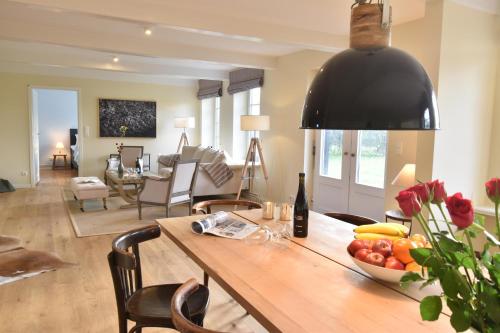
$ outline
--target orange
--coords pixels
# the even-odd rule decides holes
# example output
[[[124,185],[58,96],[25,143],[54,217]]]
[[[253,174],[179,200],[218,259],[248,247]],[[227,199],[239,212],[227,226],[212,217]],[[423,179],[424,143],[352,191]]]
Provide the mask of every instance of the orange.
[[[414,241],[419,242],[425,245],[427,242],[427,240],[425,236],[421,234],[415,234],[411,236],[410,239]]]
[[[419,244],[418,244],[410,239],[406,238],[402,238],[393,242],[393,256],[395,257],[402,262],[406,264],[410,263],[410,262],[414,261],[410,254],[410,249],[413,249],[419,247]]]
[[[418,273],[421,273],[422,271],[422,266],[413,261],[413,262],[408,263],[405,268],[406,271],[410,271]]]

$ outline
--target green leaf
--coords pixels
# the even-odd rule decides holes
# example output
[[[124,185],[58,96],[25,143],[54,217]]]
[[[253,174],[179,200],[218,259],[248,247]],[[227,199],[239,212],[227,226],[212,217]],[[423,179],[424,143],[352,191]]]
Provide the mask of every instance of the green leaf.
[[[478,214],[474,214],[474,224],[478,225],[484,229],[481,230],[484,230],[485,223],[485,219],[486,219],[484,215]]]
[[[418,273],[412,272],[406,272],[408,273],[404,274],[400,280],[400,285],[403,289],[407,289],[412,282],[423,281],[424,279]]]
[[[500,324],[500,296],[497,290],[489,286],[483,285],[484,290],[479,297],[484,301],[486,307],[486,311],[488,315],[495,323]]]
[[[444,236],[441,236],[438,242],[440,247],[445,251],[450,252],[461,251],[465,251],[466,248],[464,244],[456,241]]]
[[[456,298],[458,294],[459,290],[459,288],[454,270],[449,269],[445,272],[441,281],[441,285],[446,296],[450,298]]]
[[[434,321],[438,319],[440,314],[442,310],[442,302],[440,297],[438,296],[426,296],[422,301],[420,305],[420,310],[421,318],[426,321]]]
[[[433,251],[431,249],[425,248],[416,248],[414,249],[410,249],[410,254],[413,259],[420,265],[425,265],[427,259],[433,255]]]
[[[471,317],[469,313],[464,309],[455,309],[452,314],[450,320],[450,322],[453,328],[458,332],[462,332],[470,328],[471,324]]]

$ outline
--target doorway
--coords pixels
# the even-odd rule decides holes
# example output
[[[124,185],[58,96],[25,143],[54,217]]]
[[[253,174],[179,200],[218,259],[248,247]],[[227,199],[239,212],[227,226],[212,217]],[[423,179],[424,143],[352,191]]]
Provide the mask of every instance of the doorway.
[[[316,131],[316,147],[313,198],[313,209],[319,212],[331,211],[354,214],[382,220],[384,216],[386,158],[387,148],[387,131],[324,130]]]
[[[55,172],[59,170],[67,170],[74,169],[76,174],[79,167],[79,162],[81,158],[81,140],[78,135],[79,121],[79,93],[78,89],[44,87],[35,87],[29,86],[29,100],[30,122],[31,127],[30,138],[31,185],[36,186],[40,181],[40,169],[51,169]]]

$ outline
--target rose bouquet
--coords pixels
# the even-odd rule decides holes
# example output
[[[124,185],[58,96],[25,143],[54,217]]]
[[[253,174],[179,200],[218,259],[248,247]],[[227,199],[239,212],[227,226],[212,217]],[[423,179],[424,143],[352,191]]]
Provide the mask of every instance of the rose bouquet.
[[[496,237],[484,230],[484,217],[475,215],[471,200],[464,198],[460,192],[448,197],[443,182],[436,180],[426,183],[421,183],[400,192],[396,199],[405,215],[415,217],[431,243],[432,248],[417,248],[410,250],[410,254],[422,268],[420,273],[410,272],[404,275],[401,280],[402,288],[407,287],[411,282],[423,281],[421,288],[438,281],[443,289],[442,295],[425,296],[420,305],[420,313],[423,320],[433,321],[437,319],[441,313],[444,301],[452,313],[450,320],[452,327],[459,333],[472,327],[483,333],[493,333],[500,332],[500,255],[499,251],[500,227],[499,217],[500,193],[500,178],[494,178],[486,183],[486,193],[495,206]],[[480,253],[474,251],[471,240],[480,233],[485,233],[487,241],[483,249]],[[431,206],[435,206],[442,217],[445,227],[441,227]],[[432,230],[422,213],[423,207],[428,211],[430,220],[435,230]],[[445,212],[444,205],[449,213],[451,223]]]

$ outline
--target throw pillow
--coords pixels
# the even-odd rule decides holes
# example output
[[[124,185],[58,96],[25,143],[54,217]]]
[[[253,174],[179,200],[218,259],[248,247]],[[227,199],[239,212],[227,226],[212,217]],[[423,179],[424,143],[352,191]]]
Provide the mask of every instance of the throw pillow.
[[[204,153],[205,153],[207,148],[201,148],[200,146],[196,147],[198,148],[194,153],[192,157],[192,159],[197,159],[201,160],[203,157]]]
[[[225,155],[223,151],[219,151],[217,154],[217,155],[211,163],[214,164],[215,164],[219,163],[227,161],[226,160],[226,159]]]
[[[200,149],[199,146],[183,146],[182,150],[181,159],[182,161],[191,160],[194,158],[194,154]]]

